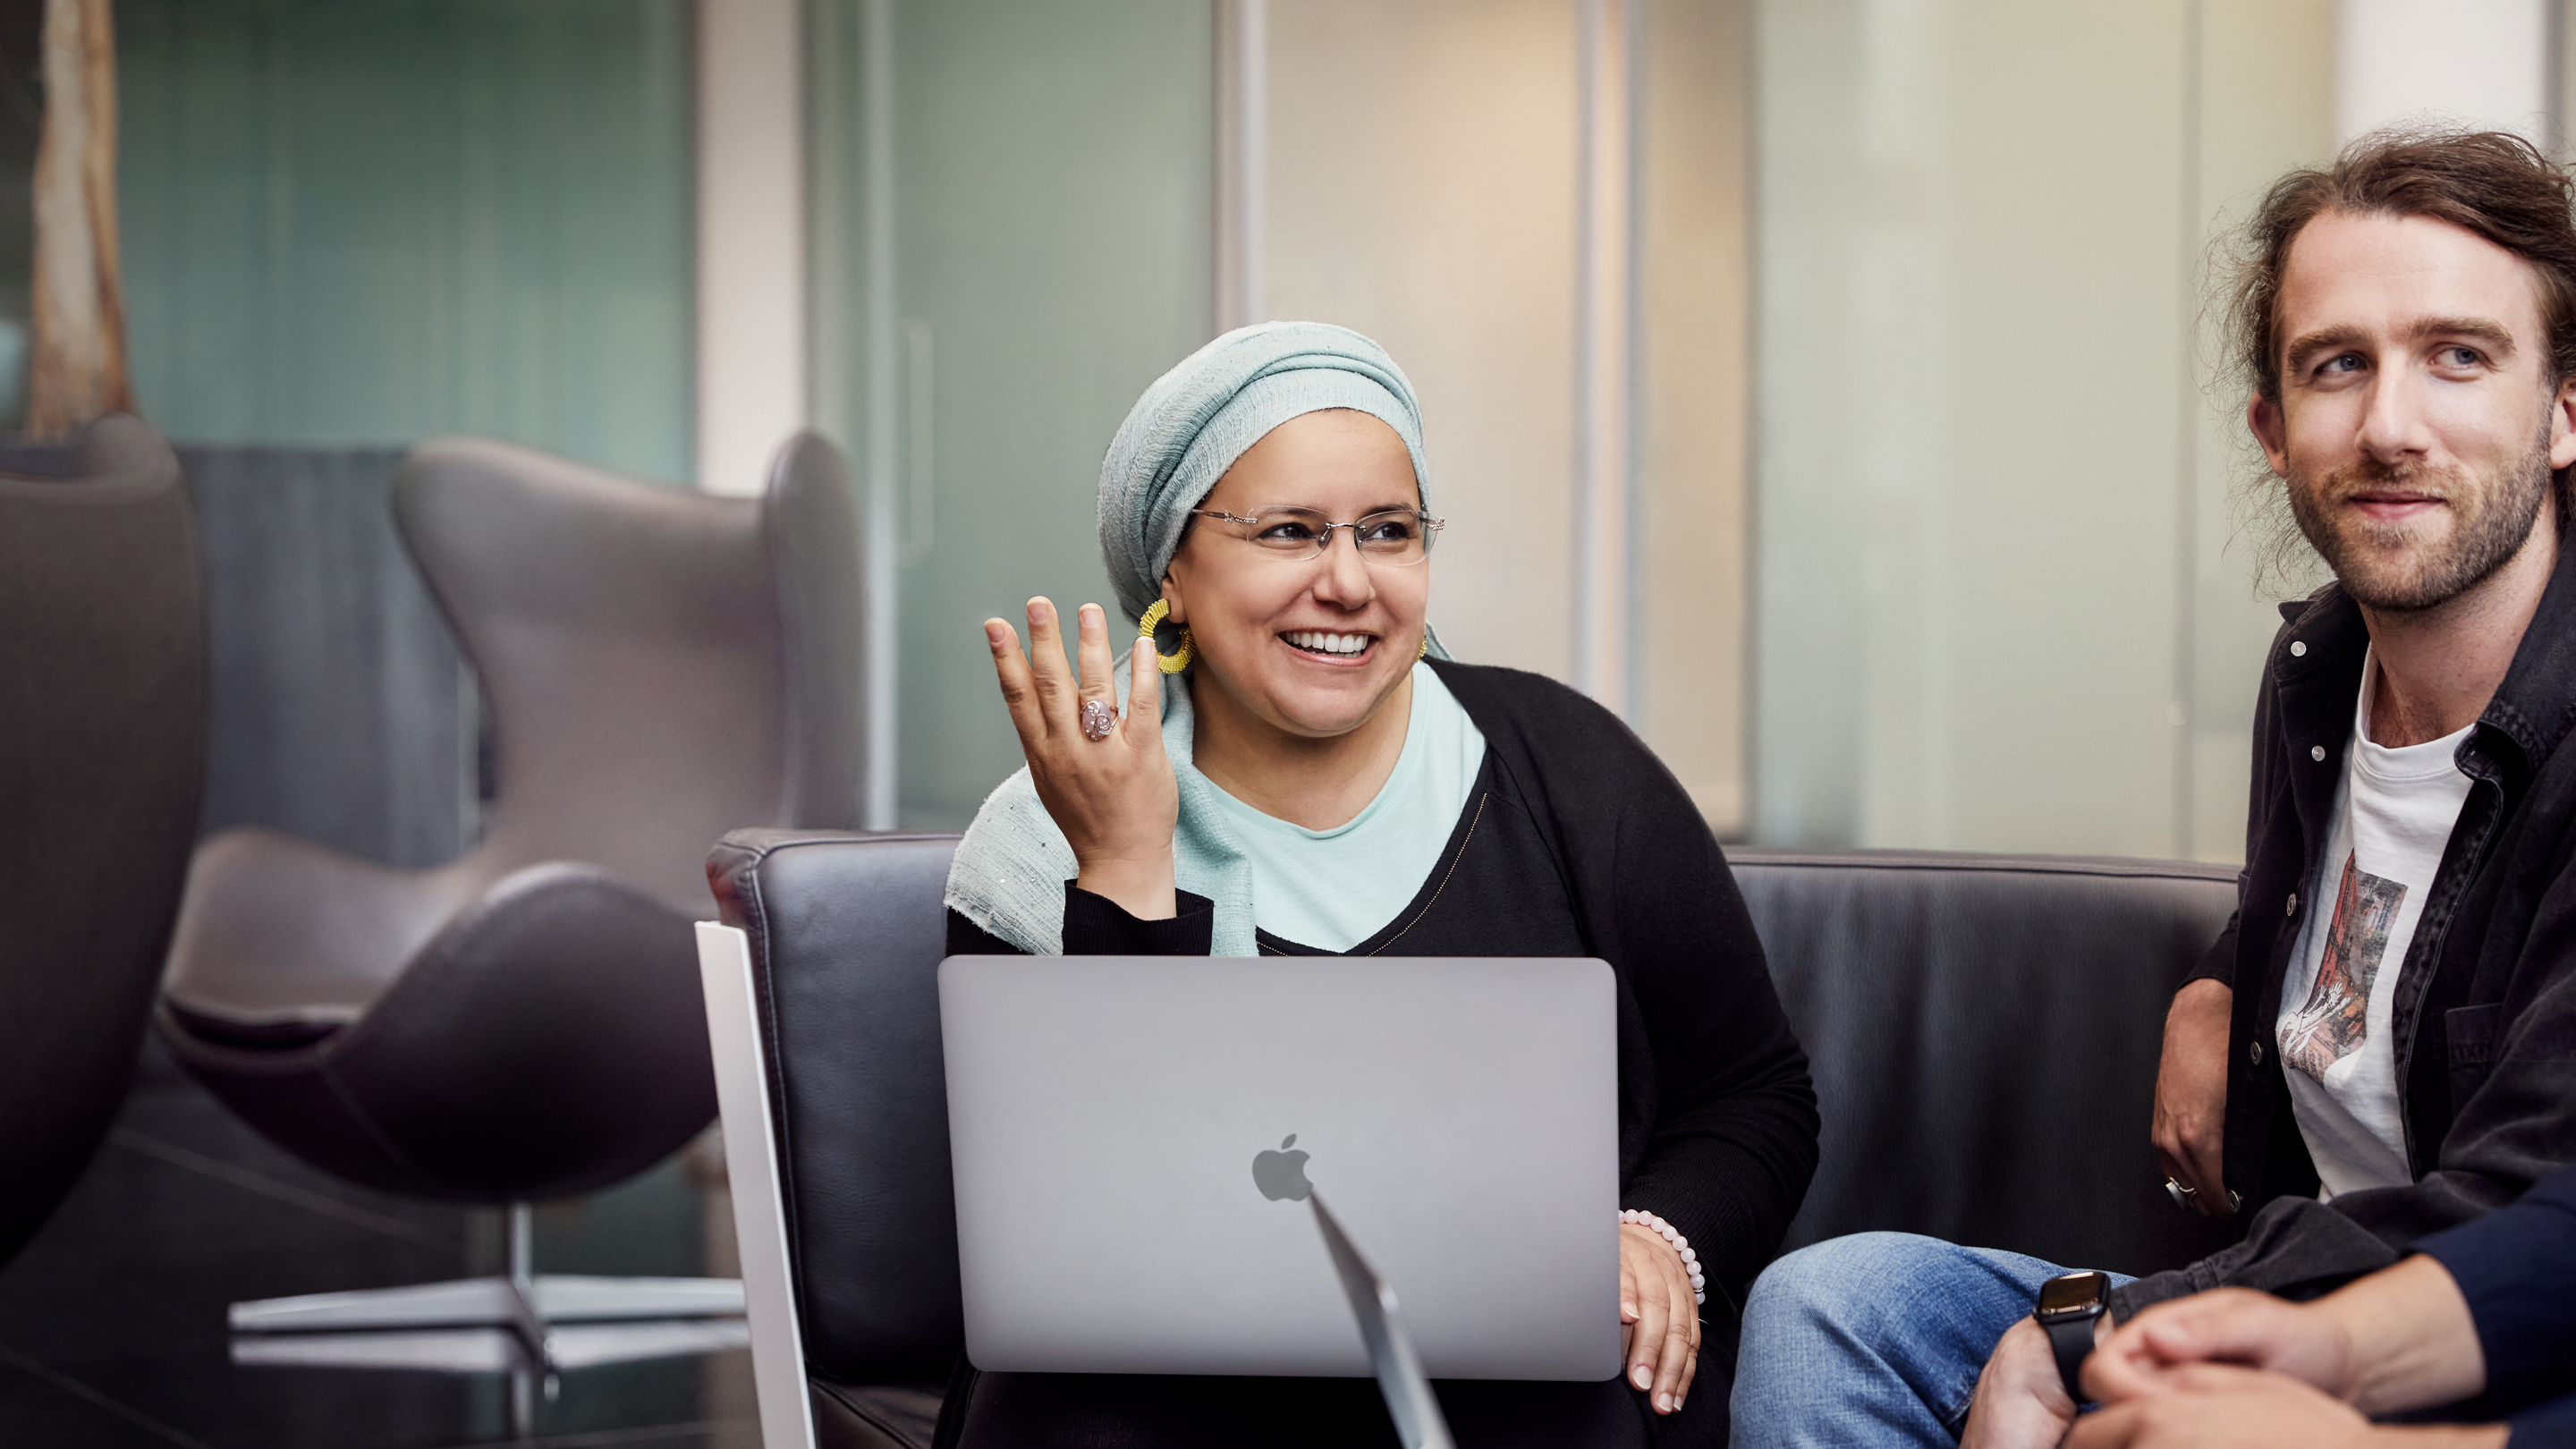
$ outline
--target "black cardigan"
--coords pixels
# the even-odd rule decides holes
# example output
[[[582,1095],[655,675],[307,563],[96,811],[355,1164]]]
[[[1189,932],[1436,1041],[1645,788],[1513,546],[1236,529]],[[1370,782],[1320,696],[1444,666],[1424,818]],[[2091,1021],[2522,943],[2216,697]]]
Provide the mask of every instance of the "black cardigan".
[[[1660,1214],[1690,1239],[1715,1286],[1728,1285],[1736,1298],[1777,1249],[1817,1164],[1818,1113],[1805,1058],[1778,1003],[1752,923],[1714,836],[1678,782],[1623,723],[1586,697],[1537,674],[1435,660],[1433,666],[1486,739],[1487,758],[1450,840],[1418,896],[1386,927],[1348,955],[1598,955],[1617,971],[1622,1205]],[[1175,919],[1145,922],[1068,881],[1063,947],[1068,954],[1207,954],[1214,916],[1207,900],[1183,892]],[[949,954],[1007,954],[1014,949],[951,911]],[[1309,954],[1311,949],[1261,933],[1264,954]]]

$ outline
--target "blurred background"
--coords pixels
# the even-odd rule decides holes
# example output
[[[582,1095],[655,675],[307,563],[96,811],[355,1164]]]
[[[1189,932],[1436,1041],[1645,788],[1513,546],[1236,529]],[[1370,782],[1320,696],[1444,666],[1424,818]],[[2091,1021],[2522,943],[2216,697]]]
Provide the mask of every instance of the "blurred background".
[[[446,431],[485,432],[680,486],[748,493],[778,436],[810,421],[858,460],[870,530],[874,821],[954,828],[1017,760],[975,625],[1032,594],[1107,599],[1090,531],[1095,467],[1142,386],[1222,327],[1270,317],[1335,320],[1379,337],[1414,377],[1426,409],[1444,537],[1432,617],[1461,658],[1537,670],[1591,690],[1642,731],[1730,840],[2235,858],[2255,673],[2275,619],[2239,531],[2236,399],[2212,392],[2200,320],[2203,246],[2277,174],[2384,120],[2438,110],[2560,141],[2562,6],[2542,0],[2159,0],[2111,6],[2036,0],[1149,0],[119,0],[117,188],[131,381],[140,412],[179,443],[309,454],[317,479],[390,471],[391,450]],[[472,834],[472,726],[336,709],[299,728],[375,732],[347,786],[266,786],[327,800],[347,844],[417,864]],[[28,166],[39,106],[33,0],[11,0],[0,33],[0,171]],[[25,275],[25,187],[0,174],[0,279]],[[372,805],[388,752],[414,757],[409,796]],[[17,394],[24,333],[0,330],[0,382]],[[471,713],[471,688],[383,687]],[[0,321],[24,322],[24,290],[0,280]],[[253,518],[232,533],[273,552],[277,529]]]

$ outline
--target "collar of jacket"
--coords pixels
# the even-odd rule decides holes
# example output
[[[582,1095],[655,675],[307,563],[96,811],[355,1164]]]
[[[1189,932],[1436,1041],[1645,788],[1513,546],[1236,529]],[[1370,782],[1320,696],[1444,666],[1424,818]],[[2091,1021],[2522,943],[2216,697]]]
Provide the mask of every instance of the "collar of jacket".
[[[2461,764],[2475,776],[2471,752],[2504,764],[2507,747],[2525,779],[2547,760],[2576,723],[2576,539],[2562,537],[2553,573],[2539,605],[2522,636],[2506,676],[2477,722],[2483,727],[2461,746]],[[2361,612],[2338,583],[2331,583],[2307,598],[2278,605],[2289,626],[2275,641],[2267,669],[2278,691],[2287,744],[2302,753],[2320,744],[2325,750],[2328,780],[2339,780],[2340,757],[2350,740],[2368,634]]]

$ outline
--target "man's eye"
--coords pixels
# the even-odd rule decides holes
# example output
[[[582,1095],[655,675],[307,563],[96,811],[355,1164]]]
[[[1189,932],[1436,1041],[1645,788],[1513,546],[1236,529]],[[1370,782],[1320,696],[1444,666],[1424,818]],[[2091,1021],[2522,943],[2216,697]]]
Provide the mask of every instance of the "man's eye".
[[[2451,346],[2442,350],[2442,358],[2450,366],[2465,368],[2476,366],[2481,359],[2477,351],[2465,346]]]
[[[2347,371],[2358,371],[2364,364],[2364,359],[2357,353],[2346,353],[2336,356],[2325,363],[2322,370],[2329,372]]]

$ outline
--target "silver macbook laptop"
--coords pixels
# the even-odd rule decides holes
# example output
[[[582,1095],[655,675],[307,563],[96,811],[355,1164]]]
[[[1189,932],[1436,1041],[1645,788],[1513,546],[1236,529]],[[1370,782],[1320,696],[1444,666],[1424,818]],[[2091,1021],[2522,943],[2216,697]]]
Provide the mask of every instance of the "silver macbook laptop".
[[[1396,1295],[1424,1370],[1436,1377],[1605,1380],[1618,1373],[1615,978],[1601,961],[1550,959],[955,957],[943,962],[939,979],[968,1357],[984,1370],[1367,1376],[1372,1362],[1305,1198],[1315,1192]]]

